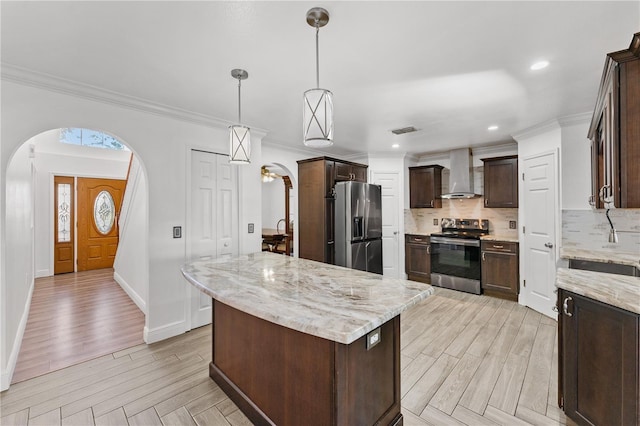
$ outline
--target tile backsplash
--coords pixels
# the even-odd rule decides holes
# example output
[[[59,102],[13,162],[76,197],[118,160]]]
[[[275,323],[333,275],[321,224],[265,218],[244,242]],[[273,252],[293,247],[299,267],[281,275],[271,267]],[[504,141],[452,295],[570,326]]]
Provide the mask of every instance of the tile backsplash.
[[[562,241],[563,247],[618,252],[626,252],[640,254],[640,209],[611,209],[609,215],[618,234],[619,244],[608,243],[610,226],[606,218],[604,210],[562,210]]]
[[[518,229],[509,229],[509,221],[518,221],[518,208],[486,208],[483,206],[484,202],[484,197],[471,199],[450,200],[448,199],[442,199],[442,208],[409,209],[405,209],[404,215],[405,223],[405,233],[414,234],[429,234],[441,231],[440,220],[445,217],[452,218],[485,219],[489,220],[489,233],[494,235],[514,238],[518,238]],[[438,226],[433,224],[433,219],[437,219]]]

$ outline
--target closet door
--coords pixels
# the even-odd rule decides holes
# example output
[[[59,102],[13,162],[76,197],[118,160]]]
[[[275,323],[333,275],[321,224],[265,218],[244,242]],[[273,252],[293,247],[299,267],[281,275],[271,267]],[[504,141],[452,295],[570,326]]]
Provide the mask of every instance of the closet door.
[[[237,244],[238,239],[237,230],[237,173],[236,166],[228,164],[228,156],[195,150],[191,150],[191,174],[190,185],[191,199],[189,221],[187,225],[187,235],[190,260],[200,260],[213,259],[222,256],[229,256],[236,255],[238,251]],[[191,329],[211,323],[211,298],[190,285],[191,297]]]

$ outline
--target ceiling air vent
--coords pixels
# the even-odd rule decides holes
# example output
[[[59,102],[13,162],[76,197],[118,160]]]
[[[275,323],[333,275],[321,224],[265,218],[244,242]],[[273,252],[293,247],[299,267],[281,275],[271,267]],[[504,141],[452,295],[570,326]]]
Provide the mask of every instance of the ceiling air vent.
[[[397,135],[409,133],[417,131],[417,130],[415,127],[411,126],[407,127],[401,128],[398,129],[395,129],[391,131],[392,133]]]

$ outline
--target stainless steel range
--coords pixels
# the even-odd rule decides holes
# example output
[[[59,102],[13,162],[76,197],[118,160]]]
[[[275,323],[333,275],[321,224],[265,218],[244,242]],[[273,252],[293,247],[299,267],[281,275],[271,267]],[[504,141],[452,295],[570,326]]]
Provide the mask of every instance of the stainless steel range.
[[[476,294],[481,294],[480,282],[481,278],[481,260],[480,237],[489,233],[489,227],[488,220],[474,219],[460,219],[442,218],[441,223],[442,232],[431,234],[430,240],[431,250],[431,285],[458,290]]]

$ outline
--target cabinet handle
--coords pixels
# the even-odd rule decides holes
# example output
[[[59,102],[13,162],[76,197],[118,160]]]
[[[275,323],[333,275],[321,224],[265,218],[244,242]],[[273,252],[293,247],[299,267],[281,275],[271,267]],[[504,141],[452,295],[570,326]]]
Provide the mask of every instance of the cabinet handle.
[[[500,249],[504,248],[504,246],[502,245],[493,245],[493,248]]]
[[[485,252],[482,252],[482,260],[485,261],[486,261],[485,254]]]
[[[420,242],[423,241],[421,238],[414,238],[414,241]]]
[[[427,248],[427,254],[430,254],[430,245],[428,245]]]
[[[563,303],[563,313],[569,317],[573,316],[572,315],[572,313],[568,312],[568,305],[569,301],[573,301],[571,297],[566,297]]]
[[[487,206],[488,202],[488,200],[489,199],[485,198],[484,203],[485,206]]]
[[[431,200],[430,203],[430,207],[434,207],[434,200]]]

